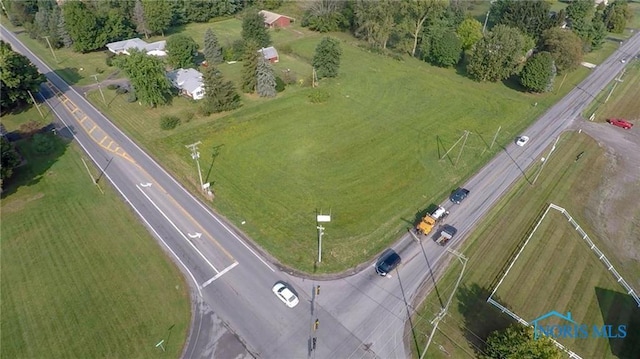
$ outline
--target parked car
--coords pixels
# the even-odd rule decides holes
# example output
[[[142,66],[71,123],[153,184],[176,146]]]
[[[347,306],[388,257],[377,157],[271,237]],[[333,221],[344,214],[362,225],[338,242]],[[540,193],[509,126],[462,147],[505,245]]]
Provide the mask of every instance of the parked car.
[[[273,293],[283,302],[290,308],[295,307],[299,303],[299,299],[290,287],[285,283],[281,282],[277,282],[272,289]]]
[[[623,119],[619,119],[613,118],[612,119],[608,119],[607,122],[615,126],[620,127],[624,129],[630,129],[633,127],[633,123],[630,122]]]
[[[376,264],[375,269],[378,275],[382,276],[386,276],[390,272],[394,270],[401,262],[400,256],[392,249],[388,249],[381,255]]]
[[[450,196],[451,203],[452,202],[456,204],[459,204],[469,195],[470,191],[464,188],[457,188]]]
[[[527,136],[519,136],[516,142],[517,145],[522,147],[523,146],[529,141],[529,137]]]

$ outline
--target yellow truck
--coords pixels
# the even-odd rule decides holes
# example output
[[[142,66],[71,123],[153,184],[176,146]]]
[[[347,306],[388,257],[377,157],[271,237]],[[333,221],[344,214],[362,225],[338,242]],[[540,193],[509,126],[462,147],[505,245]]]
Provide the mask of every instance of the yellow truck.
[[[436,223],[440,220],[446,217],[449,213],[444,207],[438,206],[435,210],[431,212],[424,216],[420,222],[416,227],[416,230],[418,234],[426,235],[431,232]]]

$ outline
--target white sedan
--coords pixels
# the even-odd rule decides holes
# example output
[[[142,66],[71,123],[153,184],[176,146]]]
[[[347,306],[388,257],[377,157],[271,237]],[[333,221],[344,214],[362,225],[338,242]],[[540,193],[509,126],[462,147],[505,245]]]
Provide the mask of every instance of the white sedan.
[[[277,282],[273,287],[272,290],[274,294],[290,308],[295,307],[299,303],[299,299],[287,285],[281,282]]]
[[[521,136],[517,139],[516,143],[517,145],[522,147],[523,146],[529,141],[529,137],[527,136]]]

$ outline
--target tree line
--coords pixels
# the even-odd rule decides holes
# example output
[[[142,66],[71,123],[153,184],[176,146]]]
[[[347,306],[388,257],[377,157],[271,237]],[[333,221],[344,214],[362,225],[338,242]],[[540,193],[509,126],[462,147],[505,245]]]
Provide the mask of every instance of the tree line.
[[[311,0],[306,3],[301,25],[318,32],[346,31],[365,41],[371,50],[387,53],[400,53],[412,56],[442,67],[450,67],[462,64],[469,76],[479,81],[497,81],[517,76],[521,84],[531,91],[541,92],[550,89],[555,74],[573,70],[578,66],[584,53],[601,48],[607,32],[622,33],[632,14],[625,0],[611,1],[607,6],[603,3],[596,6],[593,0],[572,0],[564,11],[552,12],[550,2],[543,0],[520,1],[516,0],[497,0],[492,3],[488,17],[483,25],[467,13],[473,2],[462,0],[380,0],[376,1],[358,0]]]

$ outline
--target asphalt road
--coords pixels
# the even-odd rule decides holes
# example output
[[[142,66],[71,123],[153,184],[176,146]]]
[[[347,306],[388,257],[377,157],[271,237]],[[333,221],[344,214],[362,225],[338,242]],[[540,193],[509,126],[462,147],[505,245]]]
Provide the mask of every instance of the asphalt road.
[[[43,85],[42,94],[60,121],[60,132],[69,131],[141,220],[181,269],[192,285],[194,316],[192,328],[183,358],[230,358],[254,356],[265,358],[404,358],[410,356],[411,331],[404,330],[420,287],[431,281],[430,270],[439,266],[448,252],[426,238],[418,242],[408,233],[393,246],[403,259],[400,269],[387,278],[378,277],[371,267],[341,279],[320,282],[292,276],[280,270],[263,256],[251,241],[209,210],[166,172],[163,168],[17,40],[14,35],[2,27],[0,34],[17,51],[27,56],[47,77],[51,85]],[[640,34],[636,34],[525,132],[532,140],[524,147],[510,145],[464,185],[472,192],[462,205],[443,204],[452,211],[446,221],[460,230],[446,248],[456,248],[473,227],[527,167],[540,158],[562,131],[578,119],[582,110],[623,67],[622,58],[630,59],[640,48]],[[302,302],[293,309],[286,308],[271,292],[272,284],[281,280],[292,283]],[[317,350],[311,351],[311,337],[317,337]],[[313,288],[321,284],[320,294],[316,297]],[[319,326],[314,330],[316,318]]]

